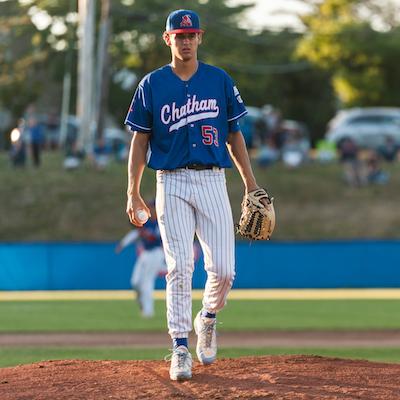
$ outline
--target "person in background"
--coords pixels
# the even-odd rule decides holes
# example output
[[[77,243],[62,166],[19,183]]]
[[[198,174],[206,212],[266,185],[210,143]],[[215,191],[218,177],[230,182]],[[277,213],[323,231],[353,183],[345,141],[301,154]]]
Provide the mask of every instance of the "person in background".
[[[268,124],[269,134],[274,144],[274,148],[280,151],[284,143],[286,138],[285,133],[282,129],[282,125],[283,119],[281,111],[278,109],[272,109],[270,113],[266,117],[266,118]]]
[[[154,316],[154,294],[155,282],[158,276],[166,273],[166,269],[165,258],[155,210],[155,200],[150,203],[151,216],[147,222],[140,228],[132,230],[125,235],[117,245],[115,250],[117,254],[129,245],[136,242],[138,257],[133,269],[130,282],[132,287],[136,294],[136,298],[143,317],[150,318]]]
[[[44,134],[43,129],[36,117],[32,115],[28,119],[28,125],[29,139],[30,145],[33,164],[35,167],[39,167],[41,162],[41,153],[44,143]]]
[[[267,167],[273,164],[279,160],[280,154],[278,150],[276,149],[275,144],[272,139],[273,138],[268,138],[265,144],[259,147],[256,159],[257,163],[260,167]]]
[[[256,140],[256,141],[260,147],[265,146],[269,138],[269,131],[267,123],[265,117],[262,115],[255,120],[254,125],[254,136]]]
[[[93,155],[92,153],[93,160],[95,167],[99,170],[104,170],[108,165],[110,161],[111,149],[106,143],[104,137],[99,137],[98,139],[97,137],[93,150]]]
[[[47,113],[46,118],[45,124],[46,138],[46,149],[50,150],[54,150],[58,149],[59,145],[59,137],[60,123],[59,118],[57,114],[53,109]]]
[[[379,155],[376,151],[370,151],[366,160],[366,175],[367,183],[383,185],[389,182],[389,174],[382,169],[381,164],[381,159]]]
[[[397,160],[400,149],[400,147],[396,142],[392,136],[387,136],[386,135],[384,144],[378,149],[379,153],[385,161],[389,162],[393,162]]]
[[[18,122],[17,127],[12,130],[11,135],[10,158],[11,162],[14,167],[25,167],[26,161],[26,154],[25,121],[22,117]]]
[[[349,137],[345,137],[338,143],[337,147],[340,159],[344,169],[344,176],[347,183],[351,186],[360,186],[365,184],[365,177],[363,171],[362,165],[359,159],[358,155],[359,149],[354,140]]]

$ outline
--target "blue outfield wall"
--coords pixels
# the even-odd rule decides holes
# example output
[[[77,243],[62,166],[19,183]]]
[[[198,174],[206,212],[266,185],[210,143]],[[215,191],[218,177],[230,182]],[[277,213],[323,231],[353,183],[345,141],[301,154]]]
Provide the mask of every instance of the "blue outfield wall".
[[[237,272],[234,288],[339,288],[400,287],[400,241],[336,241],[334,242],[252,242],[238,242],[236,248],[236,268]],[[132,245],[118,255],[114,253],[115,243],[0,243],[0,290],[61,290],[88,289],[99,290],[128,289],[131,273],[135,260],[135,250]],[[193,280],[193,288],[203,288],[206,277],[201,258],[196,265]],[[165,288],[165,278],[158,278],[156,288]]]

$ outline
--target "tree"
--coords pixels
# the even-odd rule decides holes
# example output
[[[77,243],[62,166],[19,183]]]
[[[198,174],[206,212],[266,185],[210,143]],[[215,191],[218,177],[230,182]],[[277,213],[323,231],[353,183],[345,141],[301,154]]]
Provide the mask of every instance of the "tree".
[[[326,123],[333,113],[334,107],[334,96],[330,81],[330,74],[313,65],[307,61],[297,59],[294,55],[298,43],[303,36],[298,33],[285,30],[280,32],[264,31],[254,36],[247,36],[242,38],[243,43],[238,49],[236,55],[230,59],[231,64],[225,64],[227,70],[233,73],[240,86],[243,98],[250,105],[260,106],[270,104],[280,109],[285,119],[294,119],[304,122],[308,126],[313,142],[322,136],[325,131]]]
[[[121,127],[137,81],[150,71],[169,62],[170,54],[162,39],[166,17],[172,9],[187,7],[199,12],[205,32],[204,43],[199,50],[199,59],[226,69],[234,78],[247,105],[259,106],[271,104],[281,109],[286,118],[298,119],[308,124],[314,137],[321,136],[327,120],[333,112],[333,101],[330,70],[323,70],[312,61],[296,58],[294,54],[302,35],[291,31],[274,32],[266,31],[255,34],[239,27],[243,11],[252,5],[226,6],[227,0],[172,0],[168,2],[161,0],[110,0],[109,18],[113,25],[110,30],[108,47],[103,40],[100,48],[108,49],[109,69],[104,69],[100,80],[104,83],[110,78],[108,102],[104,96],[102,102]],[[71,109],[75,109],[77,57],[77,24],[76,1],[73,12],[70,8],[71,2],[61,2],[54,0],[25,0],[22,4],[15,1],[0,2],[1,21],[10,26],[8,31],[0,31],[7,43],[6,49],[11,55],[10,61],[0,54],[0,102],[6,105],[11,92],[17,106],[12,109],[16,118],[24,109],[32,100],[40,100],[45,107],[49,105],[60,108],[62,82],[66,68],[70,69],[72,76]],[[100,36],[100,14],[102,7],[96,6],[96,37]],[[19,75],[10,74],[10,69],[19,65]],[[24,34],[21,40],[15,33],[22,30]],[[130,77],[129,86],[120,76]],[[38,15],[47,23],[37,24]],[[2,82],[2,77],[9,81],[7,85]],[[25,25],[20,24],[19,19],[24,21]],[[35,58],[38,53],[42,58]]]
[[[53,81],[59,81],[63,78],[64,66],[64,52],[67,48],[67,30],[62,31],[62,24],[74,25],[74,22],[65,22],[68,18],[68,3],[61,7],[57,1],[45,0],[27,2],[9,1],[0,2],[0,105],[11,111],[15,119],[22,115],[27,105],[37,100],[47,90],[53,106],[58,107],[58,96],[54,96],[49,84]],[[41,18],[40,30],[34,23],[35,18],[40,12]],[[58,25],[58,31],[54,28]]]
[[[395,72],[400,54],[400,49],[398,45],[400,38],[400,28],[393,15],[388,15],[387,10],[381,4],[374,1],[348,0],[326,0],[315,4],[314,10],[309,14],[303,17],[303,21],[307,28],[307,33],[301,41],[297,49],[298,56],[307,60],[332,74],[332,83],[339,101],[339,105],[344,107],[357,106],[400,105],[400,84]]]
[[[329,73],[315,67],[308,62],[296,60],[294,56],[297,42],[302,38],[301,34],[288,31],[278,32],[263,31],[256,35],[238,27],[243,12],[249,6],[226,7],[225,0],[217,0],[206,2],[189,1],[184,2],[172,1],[167,4],[158,0],[137,0],[130,6],[120,4],[113,7],[114,19],[114,38],[112,42],[112,64],[116,70],[126,68],[134,72],[138,79],[151,70],[168,62],[170,54],[161,37],[166,18],[171,9],[182,7],[189,7],[199,12],[205,32],[204,43],[199,49],[199,58],[204,61],[223,68],[235,78],[247,105],[261,106],[268,103],[281,109],[285,117],[298,119],[307,123],[314,136],[320,136],[324,130],[326,122],[333,112],[333,97]],[[128,105],[134,89],[126,92],[114,84],[111,96],[111,109],[120,121],[126,115],[126,107],[121,108],[121,98]]]

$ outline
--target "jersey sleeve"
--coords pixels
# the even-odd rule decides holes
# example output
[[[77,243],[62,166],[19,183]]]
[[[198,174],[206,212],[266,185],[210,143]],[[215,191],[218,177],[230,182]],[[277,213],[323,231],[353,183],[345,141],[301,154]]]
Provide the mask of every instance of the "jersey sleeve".
[[[125,120],[125,124],[132,130],[149,133],[152,129],[152,99],[150,86],[148,77],[146,77],[139,83],[138,87],[137,87],[130,105],[130,107]]]
[[[229,132],[236,132],[240,130],[238,119],[247,114],[247,111],[245,107],[242,99],[239,92],[232,79],[227,75],[226,83],[227,103],[228,110],[227,111],[229,128]]]

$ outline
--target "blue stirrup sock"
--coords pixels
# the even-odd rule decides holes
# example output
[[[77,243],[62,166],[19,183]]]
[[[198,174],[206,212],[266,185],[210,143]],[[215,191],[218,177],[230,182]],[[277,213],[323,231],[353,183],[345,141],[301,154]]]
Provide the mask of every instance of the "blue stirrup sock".
[[[179,347],[180,346],[186,346],[184,347],[188,348],[188,338],[174,338],[173,341],[173,348],[175,349]]]
[[[209,313],[208,311],[204,310],[201,311],[201,315],[202,317],[211,318],[216,318],[216,314],[214,313]]]

